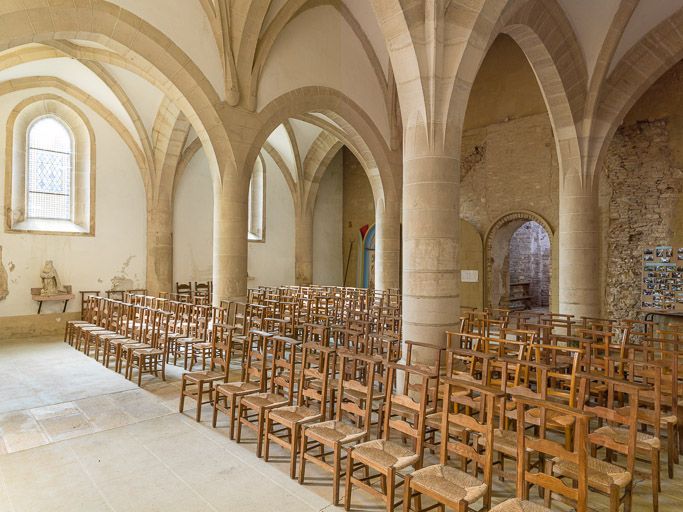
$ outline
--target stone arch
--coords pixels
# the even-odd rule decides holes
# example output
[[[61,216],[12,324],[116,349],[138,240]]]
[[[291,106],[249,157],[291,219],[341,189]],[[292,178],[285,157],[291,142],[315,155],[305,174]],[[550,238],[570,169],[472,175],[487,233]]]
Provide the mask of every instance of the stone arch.
[[[0,95],[22,90],[49,87],[59,90],[82,102],[103,118],[119,135],[132,152],[138,166],[146,191],[150,186],[150,177],[145,157],[135,138],[121,121],[107,108],[100,102],[76,86],[55,77],[33,76],[0,82]]]
[[[385,103],[389,106],[389,91],[388,82],[378,57],[371,43],[359,22],[355,18],[350,10],[344,3],[333,0],[293,0],[285,4],[275,15],[273,19],[264,30],[259,39],[250,47],[249,62],[251,69],[249,76],[249,93],[248,106],[253,109],[256,105],[258,86],[265,64],[269,57],[272,49],[283,31],[291,21],[306,11],[321,6],[327,6],[335,9],[349,26],[365,51],[384,96]]]
[[[487,231],[484,240],[484,307],[488,306],[491,300],[491,296],[493,284],[493,247],[496,237],[502,228],[512,223],[533,221],[541,225],[548,235],[551,240],[551,261],[553,260],[554,246],[552,243],[554,232],[548,221],[540,215],[532,211],[524,210],[517,211],[508,213],[498,218]],[[552,291],[550,300],[552,308]]]
[[[648,33],[625,54],[610,73],[603,87],[597,108],[596,118],[599,122],[595,124],[600,133],[592,134],[596,144],[602,144],[594,152],[597,156],[594,167],[596,172],[600,171],[611,140],[626,115],[642,95],[665,73],[683,58],[683,7],[663,21]]]
[[[375,204],[381,199],[394,200],[398,197],[392,172],[390,152],[387,145],[379,131],[367,114],[355,103],[339,91],[328,88],[311,86],[288,92],[274,100],[259,112],[259,128],[245,159],[244,169],[252,169],[257,155],[270,133],[284,120],[308,114],[320,114],[343,120],[344,127],[336,126],[339,134],[362,164],[371,183]]]
[[[5,9],[0,16],[0,50],[31,43],[41,43],[55,40],[70,39],[89,40],[103,45],[139,63],[142,68],[155,67],[172,85],[173,91],[169,91],[171,99],[186,107],[187,113],[208,151],[210,166],[218,179],[226,168],[235,171],[229,159],[235,160],[231,145],[217,109],[221,102],[218,95],[202,72],[182,50],[163,33],[141,18],[122,8],[104,0],[93,0],[89,3],[70,6],[65,4],[30,8],[16,3]],[[33,20],[53,20],[48,24],[38,25]]]

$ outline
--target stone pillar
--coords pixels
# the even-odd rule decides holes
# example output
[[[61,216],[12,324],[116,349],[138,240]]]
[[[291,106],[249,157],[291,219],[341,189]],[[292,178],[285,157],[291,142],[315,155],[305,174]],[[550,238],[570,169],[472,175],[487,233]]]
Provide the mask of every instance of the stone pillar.
[[[146,286],[148,294],[157,295],[161,292],[173,292],[173,213],[170,201],[163,201],[165,205],[156,205],[147,210],[147,250],[146,273]]]
[[[406,130],[404,149],[403,189],[403,335],[405,339],[441,346],[445,345],[445,331],[458,329],[459,301],[458,249],[460,232],[459,215],[459,164],[456,151],[437,151],[425,139],[426,130],[424,126]]]
[[[386,203],[381,200],[375,207],[376,222],[375,255],[375,290],[386,290],[392,288],[399,288],[400,264],[400,206],[397,200],[387,199]]]
[[[578,171],[570,172],[561,180],[559,210],[559,313],[572,314],[579,318],[583,316],[599,316],[601,307],[599,288],[599,261],[600,255],[598,237],[599,223],[597,186],[589,180],[581,180]]]
[[[295,284],[299,286],[307,286],[312,284],[313,280],[313,212],[303,212],[296,215],[295,222]]]
[[[214,194],[213,264],[213,302],[217,306],[221,299],[240,299],[245,298],[247,293],[248,215],[248,200],[249,174],[245,177],[223,177],[221,185],[215,185]]]

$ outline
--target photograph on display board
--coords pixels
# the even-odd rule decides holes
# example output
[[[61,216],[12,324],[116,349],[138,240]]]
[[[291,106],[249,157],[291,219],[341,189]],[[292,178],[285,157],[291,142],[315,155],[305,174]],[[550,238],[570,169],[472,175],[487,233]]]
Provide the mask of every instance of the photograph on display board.
[[[641,286],[641,308],[650,310],[671,311],[683,311],[683,266],[679,266],[675,261],[683,261],[683,248],[679,248],[668,245],[660,245],[643,249],[643,270]]]

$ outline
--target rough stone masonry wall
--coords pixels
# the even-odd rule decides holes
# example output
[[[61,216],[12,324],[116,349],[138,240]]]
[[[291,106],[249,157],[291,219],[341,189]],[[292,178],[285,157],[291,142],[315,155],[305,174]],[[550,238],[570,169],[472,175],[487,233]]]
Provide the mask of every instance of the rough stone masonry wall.
[[[522,210],[530,210],[542,216],[553,226],[557,226],[558,210],[559,171],[552,130],[548,115],[544,113],[525,117],[466,131],[463,136],[462,151],[460,205],[460,217],[472,224],[483,237],[492,224],[503,215]]]
[[[531,305],[535,307],[545,307],[549,306],[550,280],[550,241],[548,235],[540,224],[533,222],[527,222],[518,229],[511,237],[509,255],[509,283],[530,282],[529,292],[532,298]]]
[[[675,209],[680,194],[683,189],[683,171],[675,165],[670,149],[668,123],[666,119],[643,121],[620,127],[610,145],[606,162],[606,181],[609,189],[604,193],[609,194],[607,232],[607,264],[605,282],[605,312],[609,317],[624,318],[636,318],[640,305],[642,252],[645,247],[668,243],[672,240]]]

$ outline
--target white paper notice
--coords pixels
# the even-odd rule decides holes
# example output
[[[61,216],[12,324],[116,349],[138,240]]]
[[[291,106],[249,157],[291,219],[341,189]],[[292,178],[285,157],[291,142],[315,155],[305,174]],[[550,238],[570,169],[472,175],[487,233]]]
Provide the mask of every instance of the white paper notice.
[[[478,270],[461,270],[461,282],[475,283],[479,281],[479,275]]]

